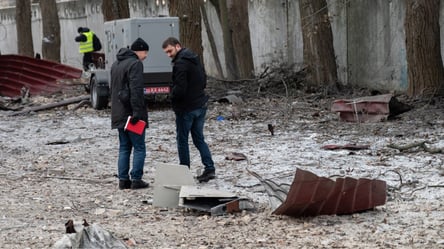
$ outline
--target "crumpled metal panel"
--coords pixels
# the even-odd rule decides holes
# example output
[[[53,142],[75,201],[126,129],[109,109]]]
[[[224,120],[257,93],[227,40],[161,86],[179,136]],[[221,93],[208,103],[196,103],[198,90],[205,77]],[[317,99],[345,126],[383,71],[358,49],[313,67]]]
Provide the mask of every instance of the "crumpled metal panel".
[[[289,191],[291,185],[283,183],[279,184],[269,179],[265,179],[255,172],[248,170],[246,171],[258,179],[261,183],[265,190],[268,195],[271,207],[274,210],[280,206],[285,200]]]
[[[62,64],[40,59],[36,59],[31,57],[16,55],[0,55],[0,95],[9,97],[20,96],[22,87],[28,88],[30,95],[36,95],[44,93],[53,93],[62,89],[65,85],[59,83],[58,80],[63,79],[69,79],[80,78],[83,70]]]
[[[294,217],[339,214],[349,214],[372,209],[380,205],[384,205],[386,201],[386,182],[381,180],[375,180],[363,178],[357,179],[348,177],[344,178],[338,178],[334,181],[328,178],[318,176],[308,171],[297,169],[293,182],[287,195],[286,200],[272,213],[279,215],[286,215]]]
[[[182,185],[180,189],[179,198],[179,206],[192,209],[211,213],[211,215],[221,215],[226,213],[230,213],[239,212],[242,210],[253,209],[254,207],[250,201],[245,198],[237,197],[236,194],[223,190],[213,189],[207,188],[200,186]]]
[[[344,121],[355,122],[377,122],[382,121],[387,119],[390,114],[390,110],[389,103],[393,96],[392,94],[383,94],[385,95],[380,95],[364,97],[353,99],[342,99],[333,101],[333,103],[331,107],[331,111],[339,113],[340,120]]]

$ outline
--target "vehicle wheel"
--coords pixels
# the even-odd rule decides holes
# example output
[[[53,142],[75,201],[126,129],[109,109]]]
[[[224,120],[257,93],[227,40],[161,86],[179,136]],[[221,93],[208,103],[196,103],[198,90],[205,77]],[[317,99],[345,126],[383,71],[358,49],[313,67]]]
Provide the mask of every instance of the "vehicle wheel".
[[[90,93],[90,98],[91,104],[93,108],[99,110],[104,108],[107,107],[108,103],[108,97],[106,96],[99,96],[98,93],[96,78],[93,76],[91,80]]]

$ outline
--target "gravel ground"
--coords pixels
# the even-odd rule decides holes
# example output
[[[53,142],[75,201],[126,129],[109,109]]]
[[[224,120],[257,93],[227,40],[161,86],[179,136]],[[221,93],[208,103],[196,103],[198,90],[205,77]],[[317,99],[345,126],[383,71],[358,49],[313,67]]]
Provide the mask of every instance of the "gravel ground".
[[[76,109],[71,106],[11,117],[9,111],[0,111],[0,214],[0,232],[1,248],[50,248],[65,235],[65,222],[70,219],[98,224],[135,248],[444,248],[444,158],[443,153],[430,153],[418,148],[401,152],[387,146],[391,144],[404,145],[426,140],[431,148],[444,148],[444,107],[442,99],[431,103],[419,101],[411,103],[415,108],[394,120],[369,124],[344,123],[339,121],[335,113],[329,111],[331,100],[311,95],[291,98],[269,97],[249,98],[238,104],[211,103],[205,133],[217,166],[217,178],[201,186],[227,190],[250,199],[254,204],[255,210],[217,216],[182,208],[161,208],[150,206],[153,196],[153,187],[141,190],[118,190],[115,176],[118,147],[117,132],[110,129],[109,110],[96,111],[86,106]],[[247,168],[268,179],[290,184],[297,167],[325,177],[336,175],[386,180],[388,186],[387,203],[374,210],[350,215],[329,215],[301,218],[273,215],[267,195],[257,179],[246,173]],[[175,141],[174,114],[166,107],[150,107],[150,127],[146,135],[147,153],[144,179],[153,184],[156,163],[178,163]],[[351,152],[346,150],[325,151],[321,145],[346,143],[369,144],[371,149]],[[192,147],[191,151],[193,176],[202,168],[197,151]],[[50,103],[68,95],[45,97],[35,97],[30,100],[35,104]],[[244,153],[249,160],[231,161],[224,158],[231,152]],[[275,124],[275,135],[271,136],[267,128],[268,123]]]

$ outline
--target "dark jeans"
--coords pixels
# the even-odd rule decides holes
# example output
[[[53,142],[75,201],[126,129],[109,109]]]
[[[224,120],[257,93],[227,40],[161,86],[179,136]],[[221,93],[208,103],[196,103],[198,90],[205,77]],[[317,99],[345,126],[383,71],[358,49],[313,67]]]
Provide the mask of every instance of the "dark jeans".
[[[146,155],[145,134],[145,129],[141,136],[131,132],[127,132],[122,128],[118,129],[119,137],[119,143],[118,172],[118,176],[120,180],[126,180],[130,179],[129,175],[130,165],[130,157],[132,149],[134,148],[133,157],[133,166],[130,173],[132,180],[141,180],[143,175],[144,164]]]
[[[92,62],[93,64],[92,53],[93,52],[87,52],[89,53],[84,53],[83,58],[83,65],[84,71],[89,71],[89,66]]]
[[[206,112],[207,108],[200,108],[189,112],[176,112],[176,135],[177,145],[180,163],[182,165],[190,166],[189,146],[188,141],[189,133],[191,132],[192,139],[193,143],[199,151],[203,165],[205,166],[205,169],[214,169],[214,163],[212,159],[211,153],[208,146],[204,140],[203,130],[205,119]]]

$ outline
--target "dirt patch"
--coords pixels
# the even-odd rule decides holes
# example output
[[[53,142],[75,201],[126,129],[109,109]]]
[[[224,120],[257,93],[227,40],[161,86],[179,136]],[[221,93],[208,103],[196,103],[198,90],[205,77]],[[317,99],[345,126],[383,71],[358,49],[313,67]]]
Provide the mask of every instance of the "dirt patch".
[[[16,116],[8,116],[11,111],[1,111],[0,132],[0,238],[3,248],[49,248],[64,235],[64,223],[71,218],[80,223],[82,219],[100,225],[121,239],[135,241],[135,248],[444,248],[444,182],[443,171],[444,157],[442,153],[429,153],[417,147],[402,152],[387,145],[394,144],[403,145],[424,141],[432,148],[444,148],[444,106],[442,100],[424,101],[401,100],[413,105],[414,109],[390,121],[368,124],[344,123],[339,121],[336,114],[329,111],[333,98],[314,94],[296,94],[291,97],[267,94],[252,85],[245,84],[237,88],[222,92],[220,86],[210,86],[213,97],[209,110],[205,133],[217,167],[217,179],[201,185],[231,191],[252,200],[257,210],[214,217],[193,210],[156,208],[149,204],[153,194],[153,188],[134,191],[118,190],[115,176],[118,147],[117,132],[110,129],[109,110],[96,111],[86,106],[75,109],[70,106]],[[387,204],[372,211],[350,215],[297,218],[272,215],[267,196],[257,179],[247,173],[247,168],[266,178],[283,183],[291,183],[296,168],[307,170],[321,176],[342,176],[374,178],[385,180],[389,186]],[[154,166],[157,162],[178,163],[175,140],[174,115],[168,107],[152,105],[149,113],[150,127],[146,136],[147,154],[144,179],[153,184]],[[82,86],[74,86],[75,90],[46,98],[31,97],[36,105],[85,93]],[[351,144],[370,144],[370,149],[356,151],[342,150],[327,151],[320,147],[327,144]],[[243,97],[243,102],[235,104],[218,103],[214,101],[225,94],[234,94]],[[191,146],[192,174],[201,169],[200,158],[197,151]],[[226,160],[226,156],[233,152],[243,153],[249,159],[242,161]],[[274,137],[268,131],[268,123],[274,126]]]

